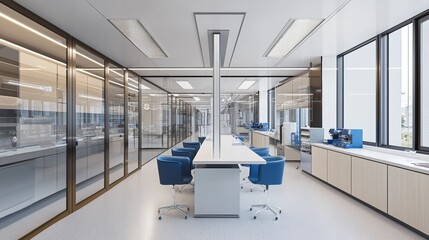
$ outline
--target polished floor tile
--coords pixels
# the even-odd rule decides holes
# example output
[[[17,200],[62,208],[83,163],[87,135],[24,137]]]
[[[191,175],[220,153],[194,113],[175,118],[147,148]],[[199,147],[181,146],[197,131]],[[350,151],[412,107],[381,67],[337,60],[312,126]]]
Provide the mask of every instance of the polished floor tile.
[[[251,192],[247,189],[241,190],[241,217],[237,219],[209,219],[193,218],[193,193],[188,187],[181,193],[177,192],[177,202],[191,206],[191,214],[186,221],[181,214],[172,212],[164,216],[162,220],[158,220],[157,207],[171,204],[172,198],[170,186],[163,186],[159,184],[156,161],[150,161],[141,170],[83,208],[55,224],[38,235],[35,239],[71,239],[117,239],[136,240],[148,239],[152,240],[173,239],[248,239],[315,239],[319,240],[348,239],[366,240],[373,239],[388,240],[425,239],[392,220],[384,216],[297,169],[295,163],[286,163],[283,185],[270,188],[270,203],[282,207],[282,213],[278,221],[274,221],[274,216],[266,212],[262,213],[255,221],[249,208],[251,204],[264,203],[266,195],[263,191],[257,190]],[[248,173],[248,169],[243,169],[242,173],[243,177]]]

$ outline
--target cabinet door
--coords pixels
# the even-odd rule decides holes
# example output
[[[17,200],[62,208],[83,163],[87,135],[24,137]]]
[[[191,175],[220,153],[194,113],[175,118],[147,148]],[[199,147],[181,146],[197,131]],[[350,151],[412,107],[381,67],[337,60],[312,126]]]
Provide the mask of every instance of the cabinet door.
[[[324,181],[327,181],[327,165],[328,167],[327,158],[327,152],[329,152],[325,149],[320,148],[316,147],[312,147],[312,174],[318,178]]]
[[[351,194],[351,156],[344,154],[332,151],[328,151],[328,174],[327,178],[329,183],[347,193]]]
[[[411,171],[395,167],[389,166],[388,169],[388,214],[394,217],[427,234],[429,234],[429,175],[427,175]]]
[[[387,213],[387,165],[363,159],[362,158],[352,157],[352,195],[373,206]]]

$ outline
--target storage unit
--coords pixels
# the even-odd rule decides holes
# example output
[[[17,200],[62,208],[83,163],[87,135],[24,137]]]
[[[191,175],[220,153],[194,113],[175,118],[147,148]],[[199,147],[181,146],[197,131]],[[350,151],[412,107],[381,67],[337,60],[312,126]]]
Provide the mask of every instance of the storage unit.
[[[252,132],[252,138],[251,145],[255,147],[269,147],[269,136],[253,131]]]
[[[375,207],[384,212],[387,212],[387,165],[379,163],[373,161],[369,161],[362,158],[352,157],[352,195],[361,200]]]
[[[344,154],[332,151],[328,151],[328,162],[327,160],[328,165],[327,169],[328,169],[327,179],[330,184],[350,194],[351,194],[351,156]]]
[[[317,177],[324,181],[327,181],[327,174],[328,172],[327,165],[328,167],[327,158],[328,151],[325,149],[320,148],[312,146],[312,174]]]
[[[311,154],[312,154],[311,149],[311,144],[314,143],[320,143],[323,141],[324,133],[324,129],[322,128],[301,128],[300,135],[301,150],[300,154],[301,162],[301,166],[302,170],[308,172],[308,173],[312,173],[312,166],[311,159],[312,161]]]
[[[396,167],[390,166],[388,168],[388,214],[429,235],[429,175],[424,174]]]

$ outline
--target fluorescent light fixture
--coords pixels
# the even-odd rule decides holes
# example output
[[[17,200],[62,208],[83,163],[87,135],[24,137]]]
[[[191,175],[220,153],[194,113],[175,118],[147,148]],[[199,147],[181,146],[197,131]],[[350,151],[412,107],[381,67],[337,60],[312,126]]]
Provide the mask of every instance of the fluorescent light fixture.
[[[7,84],[15,86],[28,88],[42,91],[47,92],[52,92],[52,87],[50,86],[43,86],[30,83],[14,81],[12,80],[10,80],[6,82]]]
[[[264,56],[269,57],[283,58],[287,55],[318,27],[323,21],[323,19],[292,19],[287,22],[285,26],[276,38]]]
[[[133,68],[129,68],[129,70],[136,71],[213,71],[213,68],[209,68],[185,67],[180,67],[162,68],[150,68],[140,67],[137,67]]]
[[[97,100],[102,101],[105,99],[98,97],[92,96],[81,94],[79,94],[79,97],[85,98],[93,100]]]
[[[86,71],[81,69],[77,69],[75,70],[86,74],[99,79],[104,81],[104,78],[92,73]]]
[[[167,56],[143,25],[140,20],[134,19],[108,19],[123,35],[149,58],[166,58]]]
[[[255,82],[255,81],[246,80],[242,82],[242,83],[238,88],[238,89],[245,90],[251,87]]]
[[[149,90],[150,88],[145,85],[141,84],[140,83],[140,88],[144,90]]]
[[[197,102],[201,101],[200,100],[200,98],[198,97],[193,97],[193,99]]]
[[[177,84],[184,89],[193,89],[192,85],[187,81],[176,81]]]
[[[3,13],[0,12],[0,17],[1,17],[21,27],[34,33],[39,36],[48,40],[62,47],[67,48],[67,46],[59,41],[52,38],[30,27],[26,25],[15,19],[8,16]]]
[[[277,95],[288,96],[311,96],[314,94],[310,93],[280,93]]]
[[[178,96],[180,95],[178,94],[172,94],[172,95],[177,97]]]
[[[128,78],[129,82],[131,81],[132,82],[136,84],[137,84],[139,83],[135,80],[131,78]]]
[[[138,88],[138,86],[130,83],[128,83],[128,86],[132,87],[136,89]]]
[[[237,68],[231,67],[233,68],[221,68],[221,71],[301,71],[308,70],[308,68],[306,67],[274,67],[270,68],[260,67],[245,67]]]

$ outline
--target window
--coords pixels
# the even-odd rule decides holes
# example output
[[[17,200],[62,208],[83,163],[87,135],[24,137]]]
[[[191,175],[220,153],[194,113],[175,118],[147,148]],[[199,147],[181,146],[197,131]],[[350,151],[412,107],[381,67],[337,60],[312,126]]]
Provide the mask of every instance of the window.
[[[376,78],[377,74],[376,69],[376,40],[369,43],[343,56],[343,62],[344,66],[343,71],[343,123],[343,128],[354,129],[363,129],[363,137],[364,141],[374,143],[376,142]]]
[[[429,16],[420,21],[420,105],[420,147],[424,147],[427,150],[429,147],[429,85],[429,30]]]
[[[388,142],[383,144],[401,147],[412,148],[413,144],[413,58],[413,25],[409,24],[383,37],[382,41],[387,47],[383,47],[383,61],[385,61],[383,72],[384,70],[383,84],[382,88],[387,90],[382,92],[388,94],[382,98],[388,101],[381,106],[387,106],[387,110],[383,110],[384,115],[387,116],[387,122],[383,121],[385,125],[384,130],[386,130]]]

